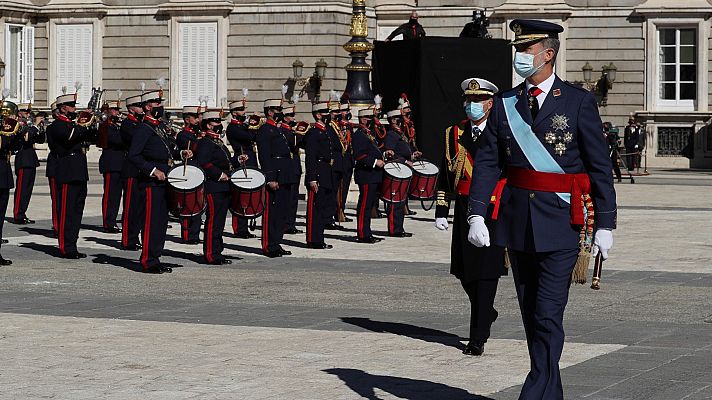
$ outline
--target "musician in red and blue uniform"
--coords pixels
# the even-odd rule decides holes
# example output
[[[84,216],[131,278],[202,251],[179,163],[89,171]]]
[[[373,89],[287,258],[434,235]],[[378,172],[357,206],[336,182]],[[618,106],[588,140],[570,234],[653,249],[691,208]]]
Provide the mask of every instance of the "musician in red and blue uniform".
[[[344,138],[343,144],[344,148],[342,167],[343,169],[342,178],[340,183],[341,187],[341,198],[336,199],[339,201],[341,210],[345,210],[348,195],[350,186],[354,171],[354,160],[352,142],[352,138],[354,131],[354,124],[350,121],[353,117],[349,102],[340,104],[341,119],[340,124],[341,131]],[[342,215],[344,222],[352,222],[352,219],[345,216],[346,215]]]
[[[104,180],[104,187],[102,199],[102,220],[103,228],[106,233],[117,233],[121,232],[117,225],[117,219],[122,197],[122,184],[121,173],[124,162],[124,147],[121,135],[119,121],[120,113],[120,101],[107,101],[104,105],[105,113],[107,119],[100,124],[97,145],[102,151],[99,161],[99,171],[102,175]]]
[[[35,222],[27,217],[26,214],[32,194],[36,175],[36,170],[39,165],[39,160],[33,145],[44,143],[46,138],[42,117],[37,117],[31,126],[27,122],[31,117],[31,104],[21,104],[18,109],[18,119],[24,123],[18,136],[18,142],[19,146],[15,155],[15,173],[17,177],[17,183],[15,186],[13,215],[15,224],[31,224]]]
[[[142,101],[145,116],[142,123],[134,130],[128,155],[128,160],[141,171],[138,180],[145,197],[145,219],[142,231],[143,245],[140,260],[144,272],[159,274],[172,272],[172,268],[161,264],[160,257],[164,246],[168,223],[168,213],[166,192],[167,182],[167,175],[175,160],[184,159],[190,159],[193,155],[192,150],[182,150],[174,148],[168,139],[167,128],[160,123],[164,113],[162,102],[162,89],[142,94]]]
[[[332,204],[331,216],[326,226],[327,229],[338,229],[337,221],[340,222],[339,214],[343,212],[338,201],[338,195],[339,187],[342,181],[344,172],[344,157],[346,150],[342,140],[344,134],[341,123],[342,119],[341,110],[341,105],[338,99],[338,95],[334,92],[330,95],[335,98],[328,103],[329,109],[329,115],[325,120],[328,134],[330,135],[332,145],[334,162],[333,163],[333,171],[335,176],[337,201]]]
[[[372,209],[377,205],[379,185],[382,181],[384,163],[383,154],[378,146],[377,133],[372,129],[374,120],[378,118],[373,108],[359,110],[359,125],[352,137],[352,143],[355,166],[354,179],[359,188],[359,196],[357,206],[357,242],[373,244],[383,239],[373,236],[371,229]],[[387,154],[392,155],[392,151]]]
[[[126,118],[122,121],[120,131],[125,156],[121,175],[124,193],[122,215],[122,248],[134,251],[141,249],[139,236],[145,221],[145,194],[138,182],[140,174],[138,167],[128,160],[128,154],[135,131],[142,123],[144,116],[142,95],[128,97],[125,101],[128,112]]]
[[[0,246],[6,242],[2,237],[2,232],[9,199],[9,195],[10,191],[14,186],[13,174],[10,160],[13,152],[19,148],[20,144],[17,136],[19,132],[21,124],[16,114],[17,110],[15,103],[2,99],[0,106],[0,119],[2,122],[0,136],[0,240]],[[3,258],[0,254],[0,266],[12,265],[12,261]]]
[[[271,258],[291,255],[290,251],[285,250],[281,246],[285,229],[288,208],[291,194],[292,186],[298,183],[293,170],[292,150],[288,140],[278,126],[283,119],[283,99],[269,99],[264,102],[264,113],[267,121],[260,127],[256,137],[256,141],[259,157],[259,162],[266,177],[267,184],[265,200],[266,205],[262,219],[262,235],[261,242],[264,255]]]
[[[246,109],[248,90],[243,88],[243,99],[229,104],[231,116],[231,120],[226,130],[227,139],[233,151],[237,155],[248,155],[245,167],[258,168],[258,161],[255,150],[255,142],[257,129],[251,129],[247,122]],[[237,238],[248,239],[257,237],[248,230],[249,219],[236,215],[232,215],[232,222],[233,232]]]
[[[303,232],[296,227],[296,218],[298,209],[299,191],[299,183],[303,174],[301,162],[300,150],[304,145],[303,141],[306,133],[304,123],[300,124],[296,121],[296,104],[291,104],[283,110],[284,114],[284,119],[280,125],[280,128],[289,142],[292,152],[293,171],[297,184],[292,186],[292,192],[290,196],[289,208],[285,228],[285,234],[298,234]],[[301,128],[297,132],[297,126]]]
[[[50,138],[46,137],[49,151],[47,155],[45,176],[47,177],[49,185],[52,219],[52,229],[55,236],[57,236],[59,231],[58,215],[57,210],[57,205],[58,189],[56,183],[56,170],[57,156],[52,150],[53,145],[50,145]],[[58,111],[55,101],[49,106],[55,120],[59,114],[59,109]]]
[[[183,128],[176,136],[176,144],[179,150],[190,150],[195,154],[201,133],[201,119],[200,106],[185,106],[182,110],[182,115],[184,122]],[[190,217],[180,217],[181,235],[182,241],[187,244],[196,244],[200,243],[200,230],[202,223],[202,215],[198,214]],[[196,165],[195,161],[189,161],[189,164]]]
[[[598,253],[605,259],[613,244],[612,231],[616,226],[616,195],[613,185],[612,166],[595,98],[590,92],[561,80],[553,71],[559,47],[558,34],[564,30],[561,26],[547,22],[532,20],[513,20],[510,25],[516,36],[512,43],[515,47],[514,69],[526,81],[497,97],[478,145],[470,193],[469,231],[468,238],[475,246],[506,246],[510,258],[527,339],[531,368],[522,388],[520,399],[560,400],[564,398],[559,366],[564,340],[563,318],[571,283],[585,281],[589,257]],[[491,239],[485,221],[492,193],[503,171],[507,174],[507,190],[503,193],[496,231]]]

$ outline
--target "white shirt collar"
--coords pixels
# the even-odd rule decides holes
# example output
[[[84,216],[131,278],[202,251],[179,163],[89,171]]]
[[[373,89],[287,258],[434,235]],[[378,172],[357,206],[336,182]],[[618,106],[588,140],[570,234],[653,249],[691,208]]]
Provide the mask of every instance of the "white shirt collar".
[[[483,132],[485,128],[487,123],[487,119],[485,118],[481,124],[476,125],[478,129],[482,132]]]
[[[549,77],[538,85],[536,85],[542,92],[537,98],[538,99],[541,97],[543,100],[546,96],[551,90],[556,78],[556,74],[552,73],[550,77]],[[526,81],[526,86],[528,92],[534,85],[527,80]]]

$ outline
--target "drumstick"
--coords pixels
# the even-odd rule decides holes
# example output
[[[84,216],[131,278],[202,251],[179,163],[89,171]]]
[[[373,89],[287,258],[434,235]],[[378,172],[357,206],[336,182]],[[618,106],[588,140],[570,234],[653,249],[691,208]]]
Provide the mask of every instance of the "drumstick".
[[[184,163],[183,174],[185,177],[187,170],[187,158],[185,158],[183,159]],[[190,149],[191,144],[191,140],[189,140],[187,146],[186,151]]]
[[[190,179],[185,178],[171,177],[167,178],[168,181],[187,181]]]
[[[249,177],[248,176],[246,170],[246,161],[244,160],[240,162],[242,163],[241,164],[245,178]],[[245,155],[243,146],[242,148],[241,146],[241,155]]]

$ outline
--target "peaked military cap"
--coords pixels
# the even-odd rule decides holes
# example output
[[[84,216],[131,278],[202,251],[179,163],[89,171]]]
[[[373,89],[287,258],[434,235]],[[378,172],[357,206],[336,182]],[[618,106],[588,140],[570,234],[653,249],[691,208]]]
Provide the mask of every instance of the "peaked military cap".
[[[397,117],[401,117],[402,115],[402,113],[400,109],[396,109],[398,110],[393,110],[388,112],[387,114],[387,118]]]
[[[203,120],[205,120],[213,122],[221,122],[222,120],[222,110],[218,110],[212,109],[214,110],[207,110],[202,113]]]
[[[498,87],[491,82],[484,79],[478,78],[468,78],[461,83],[461,87],[464,95],[488,95],[492,96],[498,92]]]
[[[329,109],[329,103],[327,102],[317,102],[319,103],[314,103],[312,106],[312,112],[328,113]]]
[[[141,95],[137,95],[135,96],[129,97],[125,99],[125,102],[126,106],[141,106],[143,102],[142,100],[142,96]]]
[[[558,39],[558,34],[563,32],[564,28],[557,24],[539,20],[515,19],[510,24],[510,28],[515,34],[515,39],[510,44],[515,45],[529,43],[533,43],[540,40],[548,38],[553,38]]]
[[[156,90],[144,93],[141,97],[141,99],[143,103],[152,102],[160,102],[164,101],[163,96],[163,89],[158,89],[160,90]]]
[[[372,117],[375,115],[374,110],[373,108],[365,108],[367,109],[363,109],[359,110],[358,115],[360,117]]]
[[[110,109],[120,109],[121,105],[121,101],[119,100],[108,100],[104,102],[104,104],[105,106]]]
[[[185,115],[197,115],[201,113],[201,106],[184,106],[182,109],[182,114]]]
[[[273,108],[281,110],[283,101],[280,99],[269,99],[264,101],[264,108]]]
[[[286,115],[290,116],[294,116],[296,113],[296,105],[294,104],[287,104],[287,106],[285,107],[283,107],[283,113]]]
[[[73,106],[76,104],[77,100],[77,95],[76,93],[74,94],[65,94],[61,95],[56,98],[56,105],[58,106],[65,105],[69,105]]]

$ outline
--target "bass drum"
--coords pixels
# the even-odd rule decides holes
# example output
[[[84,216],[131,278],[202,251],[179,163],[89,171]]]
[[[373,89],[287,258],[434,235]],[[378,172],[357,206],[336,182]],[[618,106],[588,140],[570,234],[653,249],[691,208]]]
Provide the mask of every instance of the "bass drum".
[[[170,170],[167,176],[168,184],[167,194],[169,212],[176,217],[191,217],[200,214],[206,208],[205,195],[205,174],[200,168],[190,165],[182,165],[174,167]]]
[[[231,199],[229,208],[232,213],[239,216],[247,218],[257,218],[264,212],[265,206],[264,202],[266,178],[264,174],[258,170],[254,168],[247,167],[236,171],[231,175],[231,183],[230,187],[231,195]]]
[[[414,161],[412,166],[413,172],[413,177],[409,190],[410,198],[416,200],[433,200],[436,196],[436,186],[439,173],[439,168],[433,163],[424,160]]]
[[[392,203],[400,203],[406,201],[408,198],[408,190],[413,174],[411,168],[405,164],[397,162],[387,162],[384,167],[384,174],[380,189],[381,199],[384,201]]]

